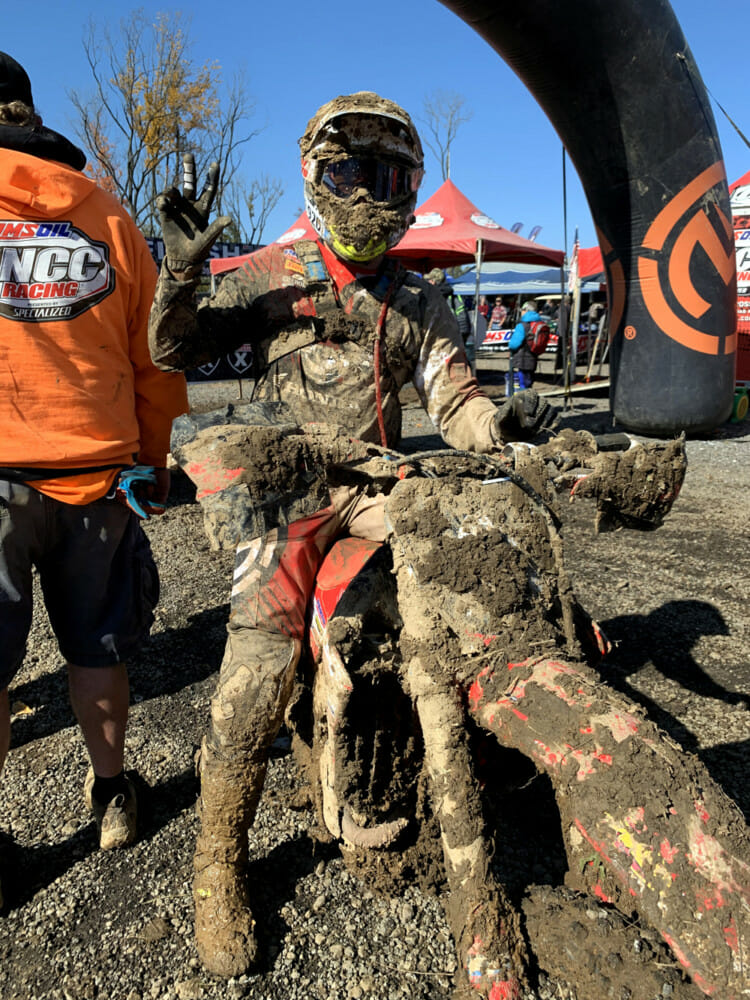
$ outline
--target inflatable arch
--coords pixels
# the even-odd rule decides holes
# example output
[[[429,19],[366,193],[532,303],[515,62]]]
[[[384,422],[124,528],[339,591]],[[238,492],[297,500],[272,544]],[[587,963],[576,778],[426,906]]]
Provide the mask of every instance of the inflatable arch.
[[[659,435],[709,431],[730,417],[733,403],[736,353],[736,278],[728,186],[717,132],[705,87],[668,0],[501,0],[440,0],[484,38],[525,83],[553,124],[578,172],[588,200],[606,266],[610,301],[611,412],[624,426],[638,433]]]

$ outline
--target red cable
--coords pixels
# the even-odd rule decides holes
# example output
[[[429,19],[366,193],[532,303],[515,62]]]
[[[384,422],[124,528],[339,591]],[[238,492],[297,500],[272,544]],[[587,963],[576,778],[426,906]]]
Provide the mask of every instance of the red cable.
[[[382,407],[382,393],[380,377],[380,353],[382,341],[382,333],[393,287],[392,283],[387,292],[381,308],[376,327],[374,345],[374,369],[376,408],[382,448],[388,447]]]

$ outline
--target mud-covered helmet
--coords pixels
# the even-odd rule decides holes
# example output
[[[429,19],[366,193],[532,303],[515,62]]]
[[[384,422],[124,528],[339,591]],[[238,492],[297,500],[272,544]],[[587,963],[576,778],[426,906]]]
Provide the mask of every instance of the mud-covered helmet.
[[[310,121],[300,142],[306,211],[315,230],[340,258],[351,261],[366,262],[375,259],[399,241],[413,220],[417,192],[423,176],[423,152],[418,134],[409,116],[400,106],[370,91],[338,97],[322,106]]]

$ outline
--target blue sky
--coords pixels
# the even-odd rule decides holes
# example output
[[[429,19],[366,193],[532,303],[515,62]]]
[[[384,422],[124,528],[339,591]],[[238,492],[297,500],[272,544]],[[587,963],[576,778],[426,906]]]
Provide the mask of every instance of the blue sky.
[[[280,178],[286,190],[264,233],[264,240],[273,240],[293,222],[303,205],[296,143],[308,119],[321,103],[339,94],[370,88],[399,102],[419,121],[425,96],[439,90],[460,93],[474,114],[461,128],[452,153],[452,179],[479,209],[506,227],[522,221],[524,235],[539,224],[538,242],[569,251],[576,226],[583,246],[595,244],[595,232],[583,191],[569,161],[567,172],[567,247],[563,219],[561,143],[546,117],[519,79],[470,27],[435,0],[380,0],[376,3],[318,4],[294,0],[214,4],[189,0],[179,7],[189,18],[195,63],[218,61],[227,80],[240,71],[257,108],[253,124],[265,128],[246,148],[243,171],[247,179],[266,174]],[[69,90],[89,91],[91,80],[82,45],[84,26],[91,17],[100,25],[106,17],[111,27],[138,6],[150,14],[177,8],[167,3],[126,4],[113,0],[106,4],[89,0],[36,0],[28,17],[3,18],[0,47],[22,62],[31,77],[35,100],[47,124],[74,138]],[[673,0],[672,4],[708,89],[749,137],[750,117],[736,46],[750,27],[750,15],[737,0]],[[750,151],[714,103],[713,107],[730,182],[750,169]],[[426,177],[418,200],[423,201],[442,183],[437,162],[428,153]]]

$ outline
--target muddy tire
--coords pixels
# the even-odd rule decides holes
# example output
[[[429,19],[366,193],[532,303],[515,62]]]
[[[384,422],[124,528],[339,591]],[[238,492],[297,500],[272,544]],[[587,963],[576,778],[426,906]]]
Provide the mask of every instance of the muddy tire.
[[[480,725],[495,734],[502,744],[523,752],[551,779],[561,819],[571,886],[617,908],[626,916],[635,911],[645,923],[657,929],[691,979],[708,995],[737,1000],[748,991],[746,956],[750,939],[750,838],[741,811],[710,777],[698,758],[679,747],[626,698],[606,686],[592,669],[544,657],[482,670],[469,693],[469,709]]]
[[[579,1000],[646,1000],[668,997],[672,1000],[701,1000],[704,993],[689,981],[655,930],[641,928],[612,908],[599,905],[592,898],[561,888],[533,886],[523,901],[525,930],[540,970],[560,987],[570,983],[570,995]]]

